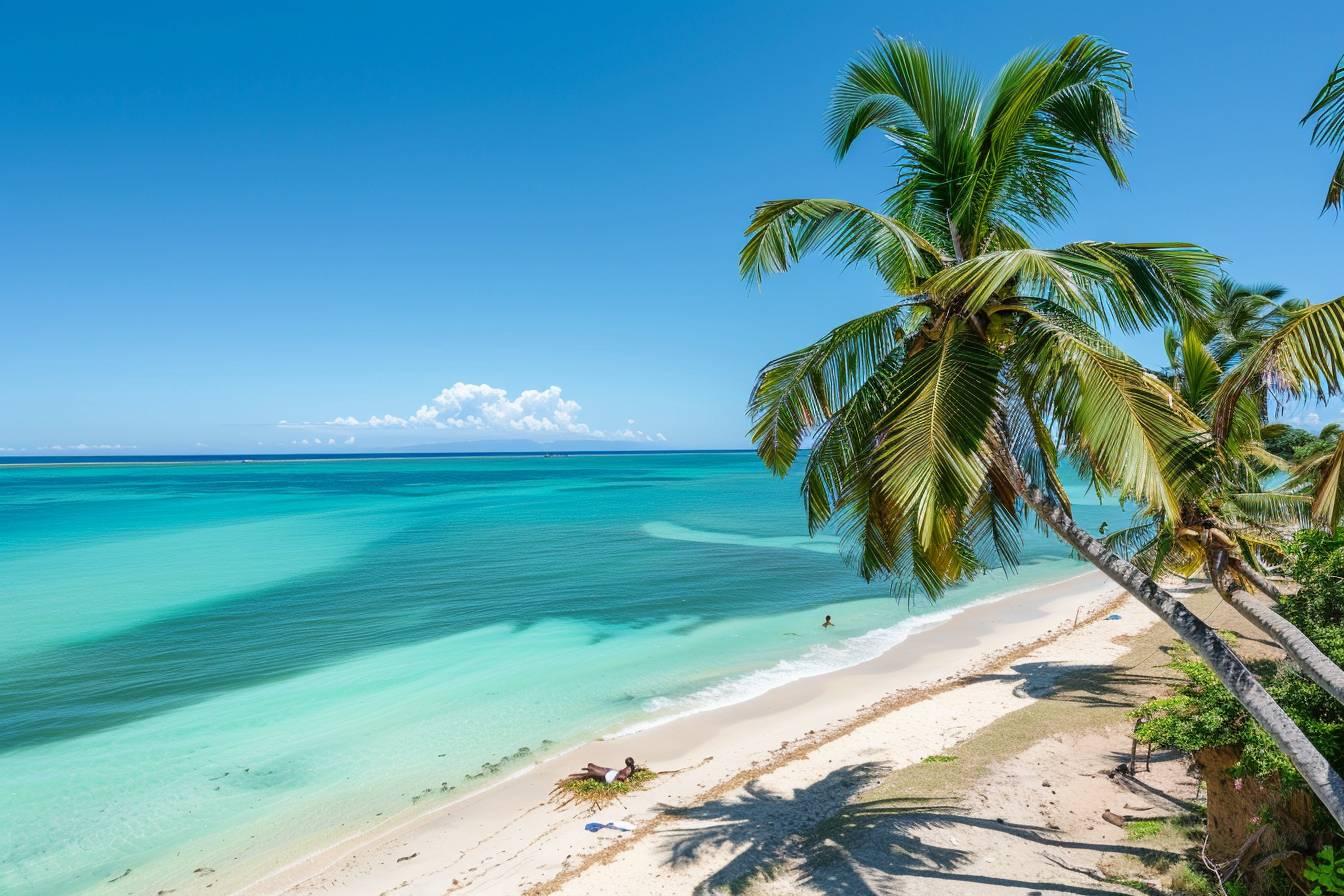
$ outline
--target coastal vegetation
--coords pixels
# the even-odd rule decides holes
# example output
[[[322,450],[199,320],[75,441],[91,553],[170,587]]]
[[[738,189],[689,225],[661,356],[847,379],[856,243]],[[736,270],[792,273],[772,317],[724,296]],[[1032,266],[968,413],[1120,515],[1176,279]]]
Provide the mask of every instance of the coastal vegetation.
[[[1272,637],[1322,689],[1344,703],[1344,671],[1287,619],[1251,594],[1253,590],[1277,603],[1283,590],[1265,574],[1267,565],[1280,565],[1284,555],[1282,532],[1306,525],[1314,508],[1323,519],[1331,516],[1329,508],[1316,508],[1302,476],[1288,480],[1281,488],[1265,488],[1262,483],[1272,474],[1289,472],[1290,466],[1263,446],[1262,423],[1271,400],[1301,397],[1315,387],[1314,397],[1324,399],[1336,380],[1328,366],[1344,355],[1338,331],[1330,332],[1341,320],[1341,300],[1316,305],[1275,302],[1283,292],[1279,287],[1245,287],[1223,278],[1212,288],[1207,312],[1184,319],[1179,330],[1168,329],[1164,338],[1171,366],[1164,377],[1175,393],[1207,423],[1215,455],[1172,478],[1180,494],[1179,518],[1151,505],[1139,513],[1134,525],[1107,535],[1107,545],[1127,554],[1151,576],[1171,571],[1186,577],[1203,570],[1220,595],[1256,626]],[[1296,327],[1319,327],[1318,345],[1284,351],[1283,343]]]
[[[1173,748],[1192,755],[1208,785],[1209,856],[1229,877],[1233,872],[1252,883],[1253,892],[1292,892],[1292,881],[1300,879],[1307,859],[1328,846],[1333,837],[1318,805],[1305,797],[1298,771],[1207,667],[1186,653],[1177,655],[1173,667],[1183,678],[1172,694],[1151,700],[1136,710],[1138,739],[1159,747]],[[1344,535],[1304,529],[1287,541],[1285,571],[1299,588],[1281,597],[1278,611],[1336,663],[1344,662]],[[1328,761],[1337,768],[1344,760],[1344,705],[1298,673],[1297,663],[1285,659],[1257,661],[1254,668],[1276,701],[1321,745]]]
[[[1015,59],[987,86],[958,63],[910,42],[886,37],[846,68],[833,100],[827,138],[841,159],[865,132],[878,131],[898,148],[895,182],[880,210],[837,199],[783,199],[760,204],[747,229],[740,270],[750,280],[783,271],[811,252],[870,266],[896,298],[889,306],[840,325],[816,342],[764,366],[751,395],[752,437],[763,461],[780,476],[791,470],[806,439],[813,443],[802,468],[802,493],[810,528],[835,527],[863,577],[916,583],[932,596],[991,567],[1013,567],[1021,528],[1029,514],[1151,609],[1186,642],[1199,669],[1289,764],[1337,823],[1344,826],[1344,786],[1320,731],[1284,691],[1270,690],[1211,626],[1161,586],[1157,575],[1171,564],[1208,571],[1222,596],[1271,634],[1315,680],[1297,682],[1336,707],[1320,683],[1344,700],[1338,663],[1301,628],[1311,620],[1266,606],[1244,590],[1251,586],[1281,603],[1286,597],[1264,572],[1283,530],[1339,521],[1344,448],[1321,456],[1278,491],[1260,485],[1283,462],[1262,445],[1270,401],[1336,395],[1344,381],[1344,298],[1316,304],[1283,301],[1275,288],[1245,288],[1219,278],[1219,257],[1186,242],[1074,242],[1048,249],[1035,247],[1030,237],[1065,220],[1072,208],[1074,177],[1083,164],[1099,162],[1119,185],[1127,183],[1120,156],[1133,138],[1124,105],[1132,74],[1124,53],[1083,35],[1054,51],[1028,51]],[[1138,527],[1106,544],[1076,523],[1058,472],[1062,463],[1082,470],[1095,490],[1133,501],[1142,509]],[[1173,372],[1147,371],[1108,340],[1107,333],[1141,331],[1168,325]],[[1344,125],[1343,95],[1315,103],[1317,142],[1335,141]]]

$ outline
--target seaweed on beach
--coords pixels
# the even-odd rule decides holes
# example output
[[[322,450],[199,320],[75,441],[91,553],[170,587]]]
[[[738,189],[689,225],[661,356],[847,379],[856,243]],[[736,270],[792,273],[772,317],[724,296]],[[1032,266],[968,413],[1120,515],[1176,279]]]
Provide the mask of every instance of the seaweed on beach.
[[[637,768],[628,779],[615,781],[611,783],[590,779],[561,779],[552,791],[551,801],[557,803],[557,808],[563,808],[577,802],[595,811],[615,802],[620,802],[620,796],[642,790],[658,777],[658,773],[646,768]]]

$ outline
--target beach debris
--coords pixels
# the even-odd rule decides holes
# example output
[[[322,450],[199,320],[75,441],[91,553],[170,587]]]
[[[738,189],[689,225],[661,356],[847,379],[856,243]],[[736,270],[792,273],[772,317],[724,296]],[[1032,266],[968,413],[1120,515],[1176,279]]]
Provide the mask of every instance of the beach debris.
[[[202,876],[215,873],[213,868],[202,866],[194,869],[193,873]]]
[[[126,877],[130,874],[132,870],[131,868],[127,868],[126,870],[119,875],[107,881],[107,883],[112,883],[120,880]]]
[[[418,851],[405,856],[398,857],[395,862],[399,863],[404,862],[412,859],[418,856]]]
[[[1108,621],[1114,621],[1119,620],[1122,618],[1120,614],[1110,614],[1104,618]]]
[[[617,780],[610,783],[591,779],[560,779],[550,793],[549,801],[562,809],[575,802],[586,805],[593,813],[613,802],[619,802],[621,796],[643,789],[661,774],[645,768],[637,768],[627,780]]]
[[[1124,828],[1126,824],[1125,818],[1107,809],[1103,812],[1102,817],[1107,822],[1119,827]]]
[[[634,830],[633,826],[623,822],[612,822],[604,823],[590,822],[584,825],[584,829],[589,832],[595,833],[607,829],[623,832],[629,832]]]

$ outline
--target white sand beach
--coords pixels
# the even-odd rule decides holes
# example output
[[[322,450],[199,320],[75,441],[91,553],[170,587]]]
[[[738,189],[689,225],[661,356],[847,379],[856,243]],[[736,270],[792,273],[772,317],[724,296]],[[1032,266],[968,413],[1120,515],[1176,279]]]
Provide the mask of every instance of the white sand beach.
[[[490,788],[454,801],[394,818],[375,830],[314,853],[243,887],[243,894],[496,893],[685,893],[696,889],[705,866],[723,867],[748,848],[730,839],[688,861],[676,855],[676,837],[661,836],[687,809],[744,789],[777,801],[778,824],[796,827],[801,820],[818,821],[835,811],[863,782],[852,774],[837,782],[827,777],[838,768],[895,769],[940,752],[1028,702],[1064,670],[1109,661],[1124,652],[1124,640],[1152,626],[1154,618],[1097,573],[1088,574],[970,608],[934,628],[917,633],[885,655],[848,669],[789,683],[750,701],[673,720],[654,728],[601,740],[542,762]],[[652,786],[595,815],[574,804],[559,810],[546,799],[555,779],[589,761],[616,766],[626,754],[662,774]],[[628,823],[633,832],[586,832],[589,821]],[[748,855],[739,870],[751,871]]]

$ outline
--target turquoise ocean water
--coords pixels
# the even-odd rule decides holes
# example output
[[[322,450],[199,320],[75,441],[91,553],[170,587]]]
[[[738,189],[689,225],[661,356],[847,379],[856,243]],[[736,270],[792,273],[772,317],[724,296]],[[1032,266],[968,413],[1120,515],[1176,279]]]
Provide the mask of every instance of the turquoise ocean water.
[[[796,480],[774,480],[749,453],[0,467],[0,894],[129,893],[285,848],[331,842],[409,808],[442,802],[594,736],[748,698],[786,681],[857,663],[896,645],[913,629],[971,601],[1078,574],[1083,568],[1063,547],[1028,529],[1023,564],[1014,576],[990,575],[938,603],[895,601],[886,585],[866,585],[844,564],[832,537],[807,538]],[[1078,515],[1088,526],[1121,520],[1118,508],[1079,502]],[[835,616],[836,629],[819,628],[824,613]]]

